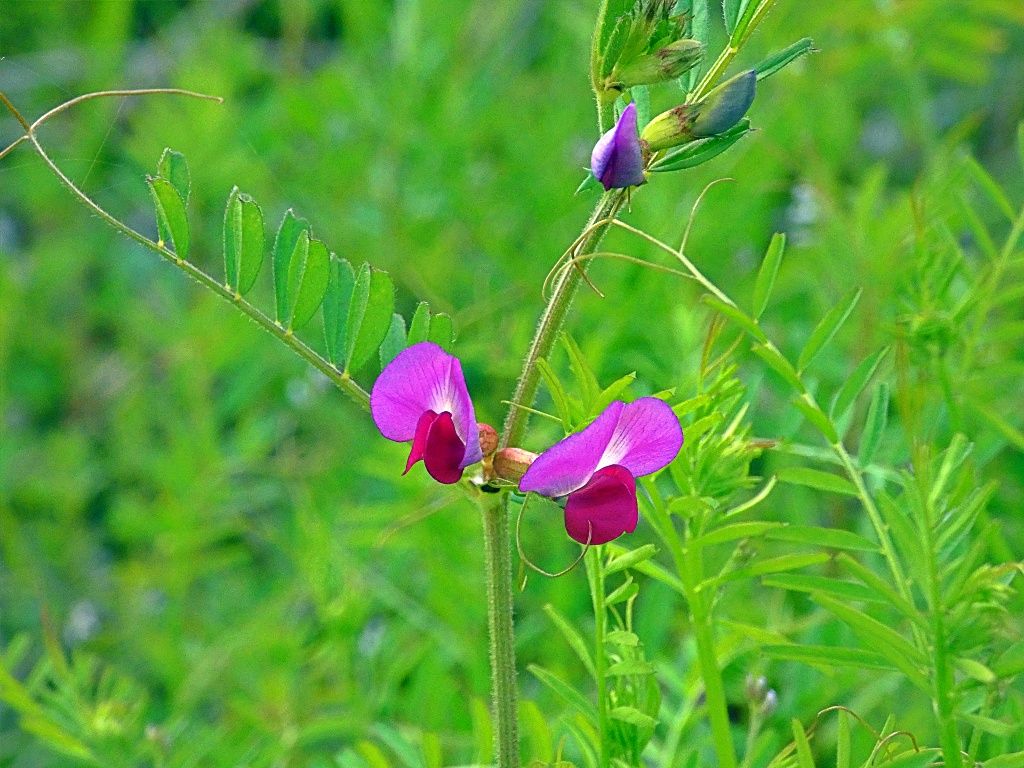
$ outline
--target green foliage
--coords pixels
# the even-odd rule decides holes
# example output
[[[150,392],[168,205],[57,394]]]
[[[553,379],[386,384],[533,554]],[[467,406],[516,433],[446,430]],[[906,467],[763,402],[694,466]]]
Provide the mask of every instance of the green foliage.
[[[1012,75],[1021,70],[1021,8],[1014,0],[970,3],[777,3],[753,36],[745,37],[762,2],[682,1],[679,34],[705,44],[705,59],[672,84],[629,94],[656,114],[696,89],[730,35],[747,45],[722,75],[756,67],[761,81],[749,122],[659,157],[648,184],[636,191],[622,219],[666,242],[677,242],[699,193],[719,176],[736,180],[707,192],[687,234],[685,253],[735,304],[638,266],[597,260],[590,274],[605,299],[581,291],[565,329],[570,335],[543,364],[545,388],[526,448],[539,449],[588,422],[609,402],[654,393],[670,402],[686,428],[685,449],[663,474],[641,482],[639,530],[603,550],[603,643],[582,567],[558,580],[532,578],[517,597],[524,759],[561,767],[599,765],[602,740],[618,764],[690,768],[718,763],[722,727],[746,767],[949,765],[952,741],[985,768],[1020,765],[1024,672],[1019,575],[1023,540],[1022,299],[1020,101]],[[394,483],[405,453],[379,439],[366,419],[240,315],[154,263],[81,212],[24,143],[0,164],[0,765],[341,765],[347,768],[489,764],[492,760],[478,520],[473,507],[413,473]],[[210,5],[38,2],[12,5],[0,28],[0,87],[31,120],[65,95],[149,78],[221,94],[223,106],[169,100],[93,101],[49,122],[37,135],[72,180],[127,222],[152,222],[169,252],[211,275],[242,305],[280,322],[334,370],[366,382],[414,338],[451,344],[453,324],[480,418],[496,424],[539,310],[538,287],[592,202],[570,194],[596,136],[590,95],[575,73],[593,39],[605,46],[631,3],[607,1],[607,24],[591,39],[591,6],[422,0],[397,4],[311,2]],[[577,555],[553,504],[523,528],[544,562],[570,562]],[[601,247],[649,260],[675,258],[624,232],[612,232]],[[775,707],[745,692],[746,677],[764,675],[778,694]],[[21,133],[6,111],[0,121],[3,144]],[[146,210],[141,175],[159,157]],[[264,227],[296,206],[273,241]]]

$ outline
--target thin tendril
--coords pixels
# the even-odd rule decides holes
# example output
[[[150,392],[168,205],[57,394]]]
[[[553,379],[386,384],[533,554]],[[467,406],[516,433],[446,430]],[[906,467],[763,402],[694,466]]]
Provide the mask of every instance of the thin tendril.
[[[595,253],[578,256],[563,264],[559,272],[560,273],[571,268],[576,264],[592,259],[605,258],[611,258],[626,261],[658,271],[689,279],[694,279],[693,276],[685,272],[667,267],[636,257],[615,252],[597,252]],[[604,294],[599,292],[599,295],[603,298]]]
[[[572,571],[584,558],[591,545],[593,531],[592,524],[588,520],[588,536],[579,556],[567,567],[557,572],[550,572],[533,563],[526,554],[522,546],[521,533],[521,522],[531,495],[529,492],[520,508],[516,523],[515,536],[517,551],[523,563],[533,571],[550,578],[557,578],[565,575]]]
[[[678,251],[680,253],[685,252],[688,241],[698,209],[702,203],[705,196],[713,187],[720,183],[734,181],[731,177],[724,177],[712,181],[708,183],[697,197],[692,208]]]
[[[543,417],[561,424],[562,423],[562,419],[549,413],[508,400],[501,400],[499,403],[523,410],[535,415]]]

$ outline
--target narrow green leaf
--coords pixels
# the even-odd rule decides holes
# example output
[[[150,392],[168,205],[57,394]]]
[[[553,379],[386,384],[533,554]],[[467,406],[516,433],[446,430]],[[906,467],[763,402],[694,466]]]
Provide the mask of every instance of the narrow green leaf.
[[[594,661],[582,636],[557,610],[552,604],[546,604],[543,609],[576,655],[580,660],[591,677],[596,679]]]
[[[837,421],[843,418],[846,413],[874,375],[889,352],[890,347],[884,347],[862,361],[845,381],[838,391],[831,405],[830,414]]]
[[[864,429],[861,437],[858,456],[860,467],[868,466],[872,461],[880,444],[887,424],[889,403],[889,388],[887,383],[881,382],[875,387],[867,415]]]
[[[1004,738],[1014,736],[1020,733],[1021,723],[1008,723],[1004,721],[974,714],[963,713],[959,713],[959,717],[978,729],[995,736]]]
[[[628,576],[625,582],[606,596],[605,603],[609,606],[626,601],[637,595],[639,591],[639,586],[633,582],[631,577]]]
[[[837,646],[793,645],[766,645],[759,651],[769,658],[785,661],[795,661],[829,667],[851,667],[891,671],[896,668],[879,654],[864,650]]]
[[[710,0],[692,0],[691,7],[691,23],[690,38],[699,41],[707,52],[710,39],[710,14],[709,10]],[[680,83],[684,92],[690,93],[698,83],[703,69],[703,62],[699,62],[696,66],[692,67],[683,77]]]
[[[596,709],[581,693],[550,671],[536,664],[531,664],[526,667],[539,681],[576,710],[581,715],[591,723],[595,723],[597,719]]]
[[[988,667],[980,662],[966,657],[957,657],[954,661],[955,666],[962,672],[968,676],[986,685],[991,685],[997,681],[997,677],[993,671]]]
[[[229,196],[225,212],[224,231],[223,237],[224,243],[225,276],[227,286],[241,296],[246,295],[253,287],[263,263],[264,253],[264,221],[262,211],[259,206],[251,196],[240,192],[236,186]]]
[[[394,313],[387,334],[379,349],[380,364],[382,369],[407,347],[406,327],[404,317],[398,313]]]
[[[188,258],[190,243],[190,233],[185,204],[177,190],[170,181],[162,177],[146,177],[155,207],[159,237],[161,241],[170,246],[176,255],[184,261]]]
[[[157,175],[170,181],[181,197],[186,206],[189,202],[190,192],[190,175],[188,165],[184,155],[169,148],[165,148],[158,162]]]
[[[929,682],[920,669],[924,665],[920,654],[915,647],[901,635],[883,623],[851,607],[844,603],[817,593],[814,600],[851,627],[865,645],[869,646],[885,657],[913,683],[923,690],[930,690]]]
[[[570,369],[574,376],[583,402],[584,408],[588,415],[591,413],[593,406],[600,393],[600,388],[593,372],[575,341],[568,334],[562,333],[560,339],[570,361]]]
[[[654,674],[654,668],[652,664],[642,659],[628,659],[614,663],[607,667],[604,674],[609,677],[624,676],[644,676]]]
[[[738,123],[722,133],[690,142],[669,152],[650,167],[653,172],[670,172],[694,168],[710,161],[727,150],[749,133],[751,129],[749,119],[743,118]]]
[[[603,390],[602,390],[592,408],[592,413],[601,413],[610,403],[619,398],[622,393],[626,391],[636,378],[636,373],[632,372],[621,377]]]
[[[804,386],[798,374],[791,364],[776,348],[763,344],[756,344],[751,347],[751,351],[755,354],[790,385],[797,392],[801,394],[804,390]]]
[[[1016,212],[1005,193],[1000,186],[984,168],[971,155],[965,155],[963,159],[968,171],[980,187],[1011,224],[1016,219]]]
[[[857,495],[856,487],[846,478],[827,472],[806,467],[795,466],[782,468],[778,473],[778,478],[781,482],[803,486],[819,490],[853,496]]]
[[[875,552],[879,549],[878,545],[863,537],[852,532],[840,529],[788,524],[783,526],[769,530],[765,535],[769,539],[799,543],[832,549],[841,549],[858,551]]]
[[[653,544],[647,544],[613,557],[608,563],[605,568],[605,576],[610,575],[629,568],[632,568],[653,557],[658,552],[657,547]]]
[[[722,526],[700,536],[695,537],[687,544],[690,548],[695,549],[738,540],[763,536],[766,532],[776,528],[780,528],[785,524],[778,522],[741,522]]]
[[[833,445],[839,442],[837,429],[830,419],[805,392],[801,397],[796,398],[791,402],[817,430]]]
[[[309,240],[307,233],[302,233],[293,253],[289,271],[289,321],[286,327],[290,330],[297,330],[305,326],[312,318],[323,301],[327,290],[330,273],[330,252],[324,243],[318,240]]]
[[[702,302],[721,314],[757,341],[764,343],[767,339],[755,320],[749,316],[736,306],[729,304],[710,294],[706,294],[701,297]]]
[[[838,303],[825,315],[812,332],[804,348],[799,357],[797,367],[798,371],[804,371],[810,363],[833,337],[849,317],[860,298],[862,291],[858,288],[852,291],[846,298]]]
[[[611,709],[608,713],[610,718],[634,725],[639,728],[653,729],[657,724],[657,720],[635,708],[630,706],[619,706]]]
[[[681,581],[662,566],[655,561],[650,559],[634,564],[633,569],[638,572],[665,584],[679,594],[684,596],[687,594]],[[625,554],[630,551],[618,544],[610,543],[605,546],[612,555],[616,556]]]
[[[774,286],[785,248],[786,236],[782,233],[775,233],[771,240],[756,278],[753,297],[753,317],[758,320],[766,308]]]
[[[740,15],[740,9],[742,0],[722,0],[724,22],[726,29],[728,35],[732,35]]]
[[[935,748],[930,750],[912,751],[895,756],[891,761],[876,764],[878,768],[926,768],[934,764],[937,760],[941,758],[941,752]]]
[[[1024,751],[1006,754],[991,758],[982,763],[982,768],[1024,768]],[[1024,165],[1024,159],[1021,164]]]
[[[597,178],[593,176],[592,172],[588,171],[585,177],[575,190],[574,195],[578,195],[591,189],[599,189],[601,185]]]
[[[408,337],[407,343],[411,346],[415,344],[423,342],[427,340],[430,329],[430,314],[428,302],[420,302],[417,306],[409,326]]]
[[[447,313],[439,313],[431,317],[430,328],[428,335],[428,340],[440,346],[444,349],[450,351],[454,341],[454,331],[452,319]]]
[[[763,586],[773,588],[784,589],[788,591],[808,593],[820,593],[842,600],[850,600],[885,604],[885,600],[870,589],[859,583],[846,581],[834,578],[803,574],[779,574],[765,577],[762,581]]]
[[[336,365],[342,360],[346,349],[346,332],[355,281],[355,274],[350,262],[332,255],[328,285],[323,307],[323,316],[325,336],[325,344],[329,361]],[[403,322],[403,349],[404,347],[404,320]]]
[[[389,275],[384,271],[373,269],[365,263],[357,276],[347,327],[347,349],[345,370],[356,374],[378,350],[390,327],[394,308],[394,285]]]
[[[774,74],[798,59],[814,51],[812,38],[804,38],[770,55],[762,61],[754,68],[757,73],[757,81],[762,80]]]
[[[815,765],[807,736],[799,720],[794,718],[791,722],[792,732],[794,736],[794,740],[799,768],[815,768]]]
[[[572,428],[572,413],[565,390],[550,364],[545,359],[541,358],[537,360],[537,367],[553,401],[566,433],[570,432]]]
[[[301,233],[306,232],[308,238],[309,224],[305,220],[297,218],[290,208],[284,215],[278,229],[273,246],[272,257],[273,274],[275,291],[275,305],[277,322],[284,326],[289,315],[288,308],[288,279],[290,262]]]
[[[798,553],[763,559],[721,574],[702,583],[701,588],[709,587],[717,584],[745,579],[763,575],[794,570],[820,564],[829,560],[829,555],[822,553]]]

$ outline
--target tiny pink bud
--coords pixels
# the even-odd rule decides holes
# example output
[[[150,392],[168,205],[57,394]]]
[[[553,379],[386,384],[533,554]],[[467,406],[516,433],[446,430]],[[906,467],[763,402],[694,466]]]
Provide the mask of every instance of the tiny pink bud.
[[[538,455],[519,448],[511,447],[497,452],[494,457],[493,464],[494,472],[497,477],[517,484]]]

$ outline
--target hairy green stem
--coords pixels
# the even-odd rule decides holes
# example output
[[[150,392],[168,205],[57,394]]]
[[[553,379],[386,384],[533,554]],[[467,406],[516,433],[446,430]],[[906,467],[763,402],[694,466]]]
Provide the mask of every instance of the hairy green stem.
[[[610,761],[607,745],[608,715],[608,693],[607,688],[605,642],[607,623],[607,613],[605,605],[605,587],[603,553],[601,546],[590,547],[586,555],[586,567],[592,601],[595,624],[594,637],[594,667],[597,689],[597,701],[599,748],[598,768],[608,768]]]
[[[513,615],[513,590],[509,516],[507,502],[508,494],[503,494],[501,498],[481,504],[484,528],[489,641],[492,681],[492,716],[494,724],[497,764],[498,768],[518,768],[520,763],[518,732],[518,700]]]
[[[366,410],[369,405],[369,395],[347,372],[339,370],[291,332],[283,328],[230,288],[222,284],[195,265],[183,259],[159,243],[152,240],[133,229],[109,213],[85,193],[60,169],[38,141],[34,129],[51,116],[58,114],[70,106],[85,100],[110,95],[134,95],[141,92],[129,91],[117,91],[83,95],[52,110],[29,126],[4,96],[2,101],[15,115],[26,129],[26,134],[20,140],[27,140],[62,185],[66,187],[82,204],[115,230],[157,254],[200,284],[236,306],[263,329],[284,343],[303,359],[322,372],[354,401]],[[194,96],[200,95],[173,89],[151,89],[140,93],[177,93]]]
[[[533,405],[540,379],[537,361],[548,356],[570,307],[572,300],[588,266],[587,261],[579,261],[575,268],[563,270],[555,282],[551,297],[542,314],[524,362],[502,430],[500,447],[516,446],[520,443],[530,414],[527,409]],[[574,248],[568,254],[570,258],[576,258],[594,253],[625,199],[624,190],[613,190],[605,193],[592,214]]]

